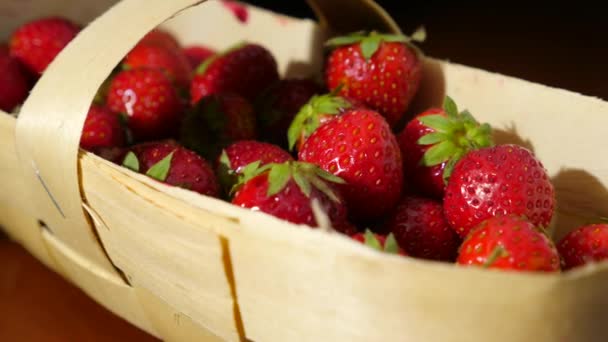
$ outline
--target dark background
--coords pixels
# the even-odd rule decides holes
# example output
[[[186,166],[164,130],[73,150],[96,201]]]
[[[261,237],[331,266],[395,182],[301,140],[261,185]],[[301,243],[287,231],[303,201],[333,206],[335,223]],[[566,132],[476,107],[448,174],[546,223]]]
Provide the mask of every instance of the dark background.
[[[500,73],[608,99],[608,86],[605,79],[608,75],[608,48],[606,44],[608,24],[603,7],[583,1],[563,3],[539,1],[498,3],[474,1],[401,1],[377,0],[393,16],[407,34],[420,25],[424,25],[428,33],[427,41],[420,46],[427,55]],[[68,340],[107,341],[125,340],[130,341],[154,341],[154,339],[107,312],[75,288],[44,267],[20,247],[0,238],[0,260],[3,260],[0,275],[0,303],[4,314],[0,316],[0,340],[15,340],[15,333],[23,340],[64,341]],[[251,0],[250,3],[294,16],[305,17],[314,16],[303,0]]]

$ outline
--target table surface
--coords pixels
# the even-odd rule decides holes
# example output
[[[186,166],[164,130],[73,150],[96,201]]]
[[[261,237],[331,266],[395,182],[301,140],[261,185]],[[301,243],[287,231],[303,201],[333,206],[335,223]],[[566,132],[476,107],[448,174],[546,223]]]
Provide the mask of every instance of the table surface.
[[[608,88],[605,84],[605,78],[608,74],[608,51],[602,36],[608,29],[608,24],[600,16],[602,12],[577,2],[577,6],[563,6],[553,3],[549,8],[541,2],[528,3],[525,12],[511,2],[507,5],[478,6],[474,3],[447,4],[429,0],[402,11],[396,4],[402,1],[379,1],[392,13],[407,33],[420,24],[425,25],[429,34],[428,41],[421,46],[428,55],[542,83],[608,99]],[[8,240],[0,240],[0,304],[0,341],[157,341],[153,337],[130,325],[99,306],[80,291],[46,268],[23,249]],[[301,5],[288,5],[284,8],[277,9],[291,14],[308,13]],[[264,5],[269,1],[251,1]]]

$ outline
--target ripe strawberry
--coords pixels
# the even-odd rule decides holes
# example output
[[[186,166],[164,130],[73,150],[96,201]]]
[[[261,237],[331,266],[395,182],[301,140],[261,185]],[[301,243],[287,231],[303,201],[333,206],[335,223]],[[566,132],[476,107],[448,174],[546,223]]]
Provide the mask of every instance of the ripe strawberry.
[[[305,79],[293,78],[291,79],[283,79],[271,86],[262,93],[257,101],[256,108],[261,131],[263,134],[263,140],[282,146],[287,146],[286,132],[293,119],[303,106],[316,94],[321,92],[320,86],[310,79]]]
[[[100,148],[119,147],[125,145],[125,132],[120,121],[120,117],[105,107],[97,105],[92,105],[89,110],[84,125],[79,147],[89,151],[95,151]]]
[[[397,141],[385,119],[375,111],[363,109],[353,109],[326,123],[320,127],[307,139],[299,153],[300,160],[316,164],[325,170],[345,180],[347,184],[341,186],[349,211],[355,219],[366,220],[378,218],[386,214],[395,207],[401,195],[403,184],[403,175],[401,155]]]
[[[181,87],[187,89],[191,80],[192,68],[187,58],[180,49],[170,49],[160,45],[148,44],[143,44],[139,43],[126,56],[123,62],[123,68],[128,70],[145,67],[163,70],[169,77],[173,81]]]
[[[243,96],[252,101],[266,88],[279,80],[277,65],[273,55],[267,49],[260,45],[252,43],[244,43],[233,47],[224,53],[211,57],[198,68],[191,84],[190,93],[192,103],[196,103],[202,98],[215,93],[233,92]]]
[[[170,137],[176,134],[182,117],[183,105],[176,90],[171,82],[163,72],[156,69],[140,68],[120,72],[112,79],[107,96],[107,105],[114,112],[124,114],[127,118],[127,124],[137,141],[160,139]]]
[[[492,217],[480,223],[469,235],[460,247],[457,263],[464,265],[480,265],[487,268],[493,268],[523,271],[530,271],[559,272],[560,268],[558,252],[552,241],[540,229],[524,218],[514,215]]]
[[[393,234],[389,234],[386,236],[371,232],[370,230],[367,230],[363,233],[356,233],[350,236],[355,240],[358,241],[374,249],[392,254],[398,254],[404,256],[409,255],[400,247]]]
[[[408,181],[407,185],[417,192],[436,199],[442,199],[447,181],[457,161],[470,150],[492,146],[490,125],[486,124],[480,125],[468,111],[459,112],[457,106],[450,97],[446,97],[443,108],[431,108],[413,118],[397,136],[403,157],[405,177]]]
[[[608,259],[608,224],[603,223],[593,224],[578,227],[569,233],[557,244],[557,248],[561,256],[562,266],[564,270],[572,269],[587,264],[601,262]]]
[[[255,117],[252,105],[245,99],[237,94],[217,93],[204,98],[197,103],[187,114],[183,120],[180,138],[185,147],[192,149],[209,160],[215,160],[223,148],[236,141],[253,139],[257,137]]]
[[[173,50],[182,48],[180,44],[176,37],[167,31],[162,29],[156,28],[145,35],[138,43],[140,45],[154,45],[161,46]]]
[[[17,58],[25,66],[34,73],[40,75],[44,72],[47,67],[67,44],[79,33],[80,27],[74,23],[64,18],[56,17],[47,17],[31,21],[21,26],[14,32],[10,38],[10,51],[11,55]]]
[[[216,52],[210,48],[202,45],[192,45],[182,49],[183,53],[185,54],[189,61],[193,70],[197,69],[204,61],[213,56]]]
[[[321,95],[315,95],[305,104],[300,109],[288,129],[287,134],[289,147],[290,151],[297,147],[297,150],[301,150],[305,142],[312,133],[321,125],[333,119],[354,106],[346,99],[333,93]]]
[[[287,161],[294,160],[288,152],[273,144],[251,140],[241,140],[230,145],[223,150],[218,161],[218,176],[221,183],[227,193],[238,181],[238,176],[242,174],[242,170],[245,166],[255,162],[260,162],[259,166],[263,166],[270,163],[282,163]]]
[[[8,54],[8,50],[4,47],[0,45],[0,110],[11,112],[17,106],[23,103],[28,95],[29,90],[27,77],[26,76],[18,61]]]
[[[385,231],[393,233],[398,243],[412,256],[421,258],[445,261],[454,261],[457,255],[461,240],[454,230],[450,227],[444,217],[442,204],[434,200],[413,196],[406,196],[401,201],[394,212],[390,216],[387,221]]]
[[[211,167],[208,162],[192,151],[187,149],[172,141],[156,141],[154,142],[147,142],[133,146],[123,159],[122,165],[132,170],[149,176],[157,180],[165,183],[194,191],[204,195],[215,197],[219,196],[219,185]]]
[[[325,80],[330,90],[343,86],[339,94],[363,102],[366,106],[383,114],[392,128],[400,122],[407,110],[411,101],[418,90],[422,73],[422,63],[419,51],[409,43],[413,41],[423,41],[425,37],[424,31],[417,31],[411,38],[401,35],[386,35],[373,32],[367,34],[357,32],[347,36],[337,37],[329,40],[326,44],[333,48],[326,62],[325,71]]]
[[[524,215],[536,226],[547,227],[552,219],[555,203],[554,188],[541,162],[528,150],[521,146],[510,144],[506,144],[472,151],[465,155],[455,166],[445,191],[444,204],[444,212],[449,223],[462,237],[466,236],[471,228],[490,217],[511,214]]]
[[[273,163],[260,166],[261,162],[255,162],[246,166],[244,171],[245,176],[237,186],[232,203],[239,206],[261,211],[287,221],[297,224],[304,224],[313,227],[318,226],[312,207],[312,200],[318,200],[321,207],[326,213],[331,222],[333,228],[338,231],[348,233],[352,232],[352,226],[347,220],[347,210],[339,192],[335,187],[333,183],[344,183],[341,179],[324,171],[313,164],[291,161],[279,164]]]

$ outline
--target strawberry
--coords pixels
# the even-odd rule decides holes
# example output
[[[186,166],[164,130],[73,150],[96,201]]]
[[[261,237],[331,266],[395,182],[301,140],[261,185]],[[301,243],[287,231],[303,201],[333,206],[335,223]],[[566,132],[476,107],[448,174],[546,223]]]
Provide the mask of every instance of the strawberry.
[[[402,119],[419,87],[422,73],[422,61],[419,51],[414,46],[410,45],[410,41],[423,41],[426,35],[422,30],[415,33],[411,38],[403,35],[388,35],[372,32],[368,34],[357,32],[350,35],[338,37],[329,40],[326,44],[333,48],[328,57],[325,67],[325,77],[326,83],[330,90],[342,86],[339,94],[359,101],[384,115],[391,127],[396,126]]]
[[[265,89],[279,80],[277,65],[275,58],[267,49],[260,45],[252,43],[243,43],[233,47],[224,53],[215,55],[199,66],[191,84],[190,93],[192,103],[196,103],[202,98],[215,93],[233,92],[243,96],[252,101]]]
[[[404,256],[408,255],[399,245],[392,233],[386,236],[375,233],[367,229],[364,233],[359,232],[352,235],[351,236],[354,240],[358,241],[374,249],[392,254],[398,254]]]
[[[290,151],[297,147],[297,150],[301,150],[305,142],[312,133],[321,125],[331,120],[352,107],[354,106],[346,99],[333,93],[318,95],[313,96],[307,103],[302,106],[296,115],[288,129],[287,134],[289,147]]]
[[[449,223],[464,238],[473,227],[490,217],[511,214],[524,215],[536,226],[548,227],[553,215],[555,203],[555,197],[554,188],[543,165],[530,151],[523,147],[511,144],[507,144],[484,148],[469,152],[456,164],[445,191],[444,204],[444,212]]]
[[[578,227],[569,233],[558,242],[557,248],[561,256],[562,266],[564,270],[572,269],[587,264],[602,262],[608,258],[608,224],[604,223],[591,224]]]
[[[218,177],[227,193],[238,181],[237,176],[242,174],[242,170],[245,166],[254,162],[260,162],[259,166],[263,166],[270,163],[282,163],[288,161],[293,160],[292,156],[286,151],[276,145],[252,140],[241,140],[230,145],[223,150],[218,161]]]
[[[197,192],[204,195],[215,197],[219,196],[219,185],[211,167],[208,162],[199,156],[194,152],[183,147],[173,141],[156,141],[143,143],[133,146],[123,159],[122,165],[134,171],[139,172],[164,183]]]
[[[252,105],[244,98],[236,94],[220,93],[203,98],[185,116],[182,125],[180,138],[185,147],[192,149],[209,160],[215,160],[223,148],[236,141],[254,139],[257,135],[255,117]]]
[[[457,161],[470,150],[492,146],[491,129],[488,124],[480,125],[468,111],[459,112],[455,103],[450,97],[446,97],[443,108],[431,108],[413,118],[397,136],[403,157],[405,177],[408,181],[408,186],[418,193],[437,199],[442,199],[446,183]]]
[[[444,261],[454,261],[457,255],[461,240],[457,233],[450,227],[444,217],[442,204],[435,200],[414,196],[406,196],[400,202],[396,209],[390,216],[387,221],[385,231],[392,232],[400,245],[412,256],[421,258]]]
[[[192,68],[195,69],[199,66],[206,60],[215,54],[216,52],[210,48],[202,45],[192,45],[186,47],[182,49],[183,54],[187,57],[190,63]]]
[[[32,72],[40,76],[47,67],[67,44],[79,33],[80,27],[74,23],[64,18],[58,17],[47,17],[31,21],[21,26],[14,32],[10,38],[9,46],[11,55],[15,57]]]
[[[377,112],[364,109],[352,109],[319,127],[306,141],[298,155],[300,160],[316,164],[325,170],[343,179],[347,184],[341,186],[349,211],[356,220],[368,220],[382,217],[395,207],[401,195],[403,184],[403,175],[401,155],[396,139],[385,119]]]
[[[79,147],[89,151],[95,151],[100,148],[119,147],[125,145],[125,132],[120,121],[120,117],[105,107],[98,105],[92,105],[89,110],[84,125]]]
[[[524,218],[514,215],[507,215],[494,217],[481,222],[469,235],[460,247],[457,263],[463,265],[473,265],[506,270],[529,271],[560,272],[559,255],[555,246],[542,230]]]
[[[29,90],[27,77],[20,65],[18,61],[9,55],[8,50],[4,47],[0,45],[0,110],[10,112],[15,109],[18,105],[22,104],[28,95]]]
[[[177,85],[186,89],[189,85],[192,72],[192,68],[187,58],[180,49],[170,49],[160,45],[148,44],[143,44],[139,43],[125,57],[123,63],[123,68],[127,70],[145,67],[160,69],[166,73],[172,81],[175,81]]]
[[[127,123],[136,140],[140,141],[166,138],[176,134],[182,117],[183,105],[176,90],[167,76],[161,70],[145,68],[120,71],[111,81],[107,96],[107,105],[113,112],[125,114]]]
[[[236,191],[232,203],[242,207],[261,211],[287,221],[297,224],[303,224],[313,227],[319,226],[313,213],[312,201],[317,200],[321,207],[327,214],[334,229],[341,232],[352,232],[352,227],[347,220],[347,210],[344,204],[339,191],[335,188],[335,184],[344,182],[339,178],[324,171],[313,164],[293,161],[289,161],[282,163],[272,163],[260,166],[261,162],[255,162],[246,166],[243,171],[245,176],[236,187]]]
[[[286,132],[293,119],[303,106],[310,100],[313,95],[318,94],[322,91],[319,85],[310,79],[302,78],[291,78],[281,80],[271,86],[263,92],[257,100],[256,107],[261,132],[263,132],[263,140],[282,146],[287,146]]]
[[[176,37],[167,31],[162,29],[156,28],[145,35],[138,43],[138,45],[155,45],[163,47],[169,49],[173,50],[182,48],[180,44]]]

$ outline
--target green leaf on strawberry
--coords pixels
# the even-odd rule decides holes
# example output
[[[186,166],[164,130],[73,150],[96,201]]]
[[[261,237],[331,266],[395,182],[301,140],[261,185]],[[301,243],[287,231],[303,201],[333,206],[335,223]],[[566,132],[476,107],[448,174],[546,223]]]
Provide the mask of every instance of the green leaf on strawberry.
[[[421,117],[417,119],[424,125],[434,130],[419,138],[417,142],[420,145],[432,145],[425,153],[420,161],[422,165],[429,167],[447,162],[443,172],[443,179],[446,184],[457,161],[465,155],[469,151],[487,147],[493,146],[492,135],[492,129],[490,125],[486,123],[480,124],[468,110],[459,111],[458,107],[454,100],[450,97],[446,95],[443,106],[443,111],[445,115],[441,114],[436,114]]]
[[[129,151],[126,155],[123,161],[122,166],[123,166],[133,171],[138,172],[139,172],[140,168],[139,162],[137,156],[131,151]]]
[[[174,152],[172,152],[148,169],[146,175],[160,181],[165,181],[168,175],[170,168],[172,159]]]
[[[368,33],[363,31],[354,32],[348,35],[336,37],[328,40],[325,45],[329,47],[334,47],[359,43],[363,57],[368,60],[374,55],[383,41],[388,42],[394,42],[411,43],[412,41],[421,42],[426,39],[426,32],[423,28],[419,28],[410,36],[395,34],[379,34],[378,32],[372,31]]]

